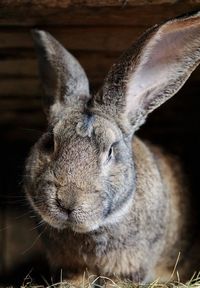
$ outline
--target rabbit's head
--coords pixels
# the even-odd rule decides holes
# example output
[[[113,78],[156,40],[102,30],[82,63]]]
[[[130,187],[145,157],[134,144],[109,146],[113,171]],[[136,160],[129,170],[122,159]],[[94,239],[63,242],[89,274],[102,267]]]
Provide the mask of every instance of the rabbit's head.
[[[169,21],[159,26],[157,25],[150,29],[133,45],[121,56],[117,63],[113,65],[99,92],[94,95],[90,95],[87,77],[77,60],[48,33],[36,30],[33,34],[39,59],[39,66],[45,94],[45,108],[48,119],[48,127],[47,131],[34,146],[26,165],[26,177],[25,181],[26,193],[33,207],[48,224],[56,228],[61,229],[68,227],[75,231],[85,233],[106,225],[116,223],[129,212],[133,201],[137,183],[137,172],[134,165],[134,151],[132,151],[132,140],[133,134],[144,122],[148,114],[163,103],[178,91],[198,64],[200,60],[200,12],[192,15],[180,17]]]

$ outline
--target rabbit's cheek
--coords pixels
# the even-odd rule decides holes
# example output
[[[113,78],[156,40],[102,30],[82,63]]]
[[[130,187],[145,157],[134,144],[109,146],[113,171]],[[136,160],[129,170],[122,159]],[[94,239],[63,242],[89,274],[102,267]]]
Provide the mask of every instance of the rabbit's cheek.
[[[44,221],[50,225],[55,228],[62,229],[66,227],[67,218],[68,218],[66,214],[62,210],[57,207],[56,196],[56,190],[54,186],[50,185],[46,184],[48,185],[39,185],[36,190],[37,191],[36,195],[33,195],[27,194],[27,197],[29,201],[34,209],[41,217]]]

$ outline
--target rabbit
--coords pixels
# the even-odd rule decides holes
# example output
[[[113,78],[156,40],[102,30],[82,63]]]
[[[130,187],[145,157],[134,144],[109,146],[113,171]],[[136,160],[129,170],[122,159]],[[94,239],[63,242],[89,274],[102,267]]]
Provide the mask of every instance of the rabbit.
[[[40,74],[44,90],[44,107],[48,122],[47,130],[33,147],[26,161],[24,185],[26,196],[38,219],[44,221],[45,227],[40,230],[47,256],[53,272],[62,269],[64,279],[79,282],[85,270],[94,275],[101,275],[117,279],[125,279],[138,283],[145,283],[159,277],[162,282],[170,277],[178,256],[178,270],[182,278],[195,271],[183,270],[188,254],[194,242],[195,234],[193,228],[192,209],[187,181],[180,163],[175,157],[168,155],[160,148],[139,139],[134,133],[145,123],[148,114],[172,97],[183,85],[200,61],[200,11],[172,19],[148,29],[117,61],[111,68],[100,90],[94,95],[90,94],[87,76],[78,61],[52,36],[47,31],[33,30],[33,37],[38,57]],[[193,269],[200,270],[200,263]]]

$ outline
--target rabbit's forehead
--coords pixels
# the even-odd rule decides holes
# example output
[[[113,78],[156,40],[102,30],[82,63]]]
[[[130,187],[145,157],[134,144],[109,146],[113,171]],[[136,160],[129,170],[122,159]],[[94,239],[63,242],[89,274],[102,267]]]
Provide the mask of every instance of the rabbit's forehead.
[[[122,136],[121,132],[114,122],[101,116],[94,114],[82,114],[77,117],[77,115],[70,117],[66,117],[66,119],[63,119],[56,124],[54,128],[54,133],[61,139],[66,142],[71,142],[75,140],[75,139],[79,139],[84,142],[93,142],[94,138],[97,143],[104,147],[108,146],[114,142],[119,140]]]

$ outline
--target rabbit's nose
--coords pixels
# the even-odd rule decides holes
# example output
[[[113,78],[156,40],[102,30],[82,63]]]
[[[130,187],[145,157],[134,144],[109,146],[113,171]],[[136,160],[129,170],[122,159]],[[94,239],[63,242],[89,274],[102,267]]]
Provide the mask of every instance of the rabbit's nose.
[[[68,205],[64,205],[59,199],[57,199],[57,203],[59,208],[69,217],[70,217],[70,216],[73,211],[73,209],[69,207],[66,206]]]

